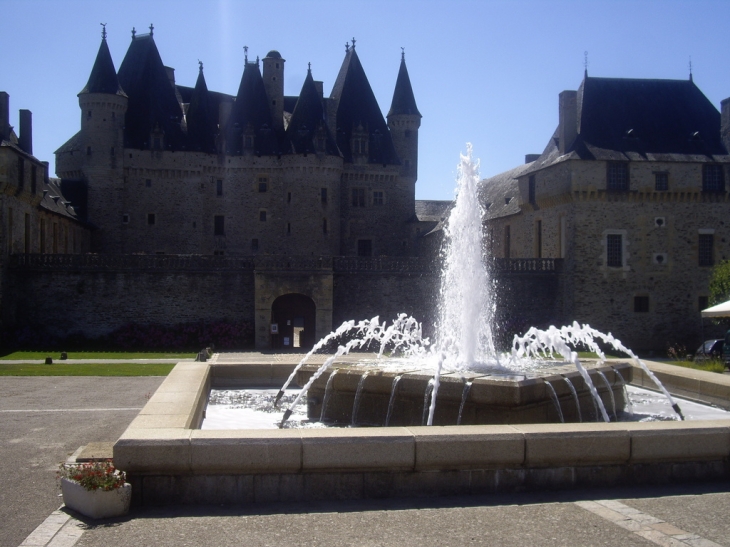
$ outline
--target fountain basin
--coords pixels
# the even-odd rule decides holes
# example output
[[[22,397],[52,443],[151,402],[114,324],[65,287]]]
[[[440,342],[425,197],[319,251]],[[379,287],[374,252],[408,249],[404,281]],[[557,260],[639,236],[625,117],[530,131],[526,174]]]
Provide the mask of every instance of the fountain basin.
[[[441,376],[433,425],[464,425],[573,422],[596,420],[596,406],[584,379],[572,364],[558,364],[529,374],[445,374]],[[313,383],[308,392],[307,405],[308,417],[315,421],[323,417],[327,423],[385,426],[395,378],[400,376],[393,399],[389,426],[423,426],[426,389],[434,374],[427,371],[396,372],[374,367],[337,364],[332,368],[336,371],[327,394],[327,384],[331,373],[322,375]],[[587,361],[584,365],[609,414],[613,420],[613,407],[623,408],[625,401],[623,385],[631,383],[633,367],[627,362],[617,362],[610,365],[602,365]],[[296,383],[303,387],[319,367],[305,364],[296,375]],[[355,421],[352,416],[358,386],[361,390]],[[467,381],[471,384],[467,389],[466,398],[462,408],[462,399]],[[322,414],[322,404],[326,397],[327,409]],[[553,388],[560,411],[550,389],[547,384]],[[567,382],[571,383],[576,391],[575,396]],[[462,410],[461,421],[457,422],[460,410]]]
[[[500,425],[368,428],[313,430],[199,430],[210,387],[280,386],[296,364],[278,356],[221,356],[209,363],[181,363],[176,366],[114,446],[114,465],[127,472],[134,489],[133,504],[226,504],[283,501],[476,494],[613,485],[729,479],[730,475],[730,425],[726,419],[688,422],[565,423]],[[730,377],[655,363],[648,363],[670,391],[698,401],[730,407]],[[632,369],[632,383],[648,387],[646,378],[639,369]]]

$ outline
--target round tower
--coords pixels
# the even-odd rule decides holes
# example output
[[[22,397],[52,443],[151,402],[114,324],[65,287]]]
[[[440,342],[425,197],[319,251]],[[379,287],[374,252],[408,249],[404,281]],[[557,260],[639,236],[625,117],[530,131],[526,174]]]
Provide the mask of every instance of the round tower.
[[[277,129],[283,128],[284,86],[284,66],[285,60],[277,50],[271,50],[263,60],[263,80],[274,125]]]
[[[422,117],[417,108],[404,57],[403,51],[390,111],[387,116],[388,124],[396,151],[401,162],[401,177],[414,183],[417,179],[418,163],[418,131],[420,127]]]

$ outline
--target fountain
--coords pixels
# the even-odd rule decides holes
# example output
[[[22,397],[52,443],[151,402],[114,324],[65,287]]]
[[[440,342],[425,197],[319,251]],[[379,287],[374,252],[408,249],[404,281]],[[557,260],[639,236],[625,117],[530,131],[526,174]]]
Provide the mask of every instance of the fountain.
[[[611,336],[577,324],[544,330],[532,329],[514,341],[509,353],[497,355],[486,321],[473,311],[461,313],[477,299],[486,318],[494,312],[494,303],[479,290],[490,285],[487,277],[479,277],[476,295],[464,302],[465,289],[446,286],[449,295],[439,313],[439,329],[453,320],[453,331],[439,331],[433,342],[424,338],[419,322],[401,315],[390,326],[376,319],[346,322],[316,345],[300,363],[281,355],[221,354],[204,363],[179,362],[114,446],[114,461],[133,484],[134,504],[200,503],[209,504],[501,493],[528,490],[729,479],[730,429],[727,421],[708,416],[697,421],[671,421],[604,423],[624,406],[626,385],[657,390],[658,378],[675,395],[730,409],[730,379],[726,376],[656,363],[649,368]],[[276,397],[290,412],[298,401],[307,400],[308,417],[351,426],[354,406],[357,423],[389,426],[258,430],[227,427],[221,430],[201,429],[211,388],[282,386]],[[627,352],[629,362],[605,364],[599,343]],[[327,357],[313,353],[348,333],[357,335]],[[599,356],[595,364],[580,360],[573,349],[579,342]],[[377,348],[377,359],[358,359],[346,353],[369,347]],[[476,166],[465,156],[460,174],[476,183]],[[481,247],[469,259],[462,257],[456,271],[481,263]],[[294,381],[309,387],[309,395],[281,394]],[[453,219],[457,219],[466,194],[460,189]],[[475,329],[463,333],[463,323],[476,323]],[[550,394],[555,391],[565,424]],[[639,402],[635,409],[640,416],[645,405]],[[425,422],[446,427],[420,427]],[[450,223],[449,235],[460,229]],[[470,219],[481,218],[471,208]]]
[[[472,160],[472,148],[468,143],[466,155],[460,157],[456,200],[444,229],[445,238],[436,335],[434,344],[422,336],[421,324],[403,313],[389,326],[375,318],[358,322],[348,321],[320,341],[298,364],[277,395],[275,406],[293,381],[302,386],[302,391],[284,413],[282,426],[303,398],[308,397],[309,417],[325,416],[325,404],[353,408],[348,417],[341,409],[329,417],[331,422],[372,425],[390,425],[396,401],[395,388],[407,369],[416,369],[407,379],[420,374],[422,387],[406,403],[407,395],[402,396],[399,425],[434,424],[437,403],[447,408],[438,424],[462,423],[464,409],[469,399],[481,401],[467,423],[523,423],[565,420],[557,387],[565,399],[572,397],[576,402],[574,421],[582,421],[583,405],[594,405],[596,416],[607,422],[612,421],[605,403],[609,402],[614,422],[625,402],[624,385],[630,379],[630,365],[608,367],[597,340],[626,354],[652,378],[668,399],[681,420],[681,411],[669,394],[637,356],[612,336],[577,323],[566,327],[543,330],[532,328],[522,337],[515,337],[511,353],[500,355],[495,348],[492,327],[495,305],[489,272],[485,264],[482,224],[483,213],[478,198],[478,161]],[[324,386],[320,378],[342,356],[371,345],[378,346],[377,360],[364,362],[358,366],[356,387],[352,396],[347,386],[348,375],[330,375]],[[355,334],[319,367],[306,366],[308,359],[332,340]],[[382,376],[385,382],[371,382],[368,392],[369,419],[359,419],[358,413],[369,377]],[[573,348],[580,345],[597,354],[599,359],[588,371]],[[514,403],[506,405],[493,394],[500,390],[525,392],[512,397]],[[450,385],[445,395],[441,388],[446,375],[459,386]],[[576,370],[582,380],[568,380],[569,370]],[[400,359],[382,359],[386,350],[392,355],[403,354]],[[555,361],[556,355],[569,364],[567,368]],[[423,404],[419,407],[417,397],[423,393]],[[566,393],[564,380],[568,381],[570,393]],[[352,372],[352,364],[344,368]],[[377,404],[382,410],[372,410]]]

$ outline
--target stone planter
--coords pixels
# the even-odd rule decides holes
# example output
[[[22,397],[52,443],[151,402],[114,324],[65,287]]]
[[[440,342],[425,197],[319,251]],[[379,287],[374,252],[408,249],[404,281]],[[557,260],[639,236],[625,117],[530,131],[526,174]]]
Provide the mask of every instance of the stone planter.
[[[129,510],[131,498],[131,484],[125,483],[123,487],[108,491],[100,490],[87,490],[78,483],[62,477],[61,487],[64,503],[67,507],[88,517],[95,519],[110,518],[125,515]]]

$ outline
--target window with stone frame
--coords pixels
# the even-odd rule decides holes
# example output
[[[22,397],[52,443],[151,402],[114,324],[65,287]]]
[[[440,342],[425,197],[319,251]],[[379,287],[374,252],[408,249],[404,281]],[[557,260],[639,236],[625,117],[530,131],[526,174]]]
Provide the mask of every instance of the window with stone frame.
[[[725,191],[724,174],[722,164],[703,164],[702,181],[702,192],[721,193]]]
[[[382,191],[373,191],[373,205],[380,206],[384,204],[384,192]]]
[[[351,201],[352,207],[365,207],[365,188],[353,188],[351,193],[352,199]]]
[[[618,268],[623,266],[623,238],[622,234],[606,234],[606,266]]]
[[[150,225],[155,225],[156,223],[156,215],[153,213],[148,213],[147,218],[147,224]]]
[[[327,188],[321,188],[320,191],[320,199],[322,204],[327,204],[328,198],[327,192]]]
[[[357,252],[358,256],[363,257],[372,257],[372,240],[368,239],[362,239],[357,241]]]
[[[254,251],[258,251],[259,249],[259,240],[256,238],[255,238],[251,240],[251,250]]]
[[[216,196],[218,197],[222,197],[223,195],[223,180],[219,179],[217,180],[216,181]]]
[[[698,252],[698,262],[699,266],[714,266],[714,256],[713,252],[714,242],[714,234],[708,233],[699,233]]]
[[[628,191],[630,187],[629,182],[629,166],[628,162],[607,162],[607,180],[606,189],[610,192],[624,192]]]
[[[528,200],[530,204],[535,205],[536,203],[536,182],[535,175],[530,175],[528,179]]]
[[[655,191],[659,191],[663,192],[669,190],[668,183],[668,172],[654,172],[655,178]]]
[[[258,177],[258,192],[261,193],[266,193],[268,190],[268,178],[266,177]]]
[[[214,236],[225,236],[225,217],[222,215],[214,215]]]
[[[262,222],[266,222],[267,220],[267,211],[265,210],[260,210],[259,215],[259,220]]]

